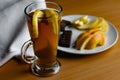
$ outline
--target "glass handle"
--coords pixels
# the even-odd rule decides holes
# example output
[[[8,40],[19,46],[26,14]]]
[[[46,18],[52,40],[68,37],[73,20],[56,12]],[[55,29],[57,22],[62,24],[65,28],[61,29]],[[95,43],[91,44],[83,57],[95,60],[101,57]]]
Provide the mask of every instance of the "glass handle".
[[[28,48],[33,46],[33,42],[30,40],[26,42],[25,42],[22,47],[21,50],[21,54],[22,58],[26,63],[30,64],[34,62],[37,58],[35,55],[33,56],[30,55],[30,52],[28,56],[27,52]]]

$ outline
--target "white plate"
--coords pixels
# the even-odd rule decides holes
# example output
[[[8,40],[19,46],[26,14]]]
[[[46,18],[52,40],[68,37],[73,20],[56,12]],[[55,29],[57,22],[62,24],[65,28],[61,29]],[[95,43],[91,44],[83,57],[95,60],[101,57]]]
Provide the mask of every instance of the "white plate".
[[[101,52],[106,50],[110,48],[114,45],[115,45],[116,41],[117,43],[118,37],[118,32],[114,25],[107,21],[109,26],[109,31],[108,29],[107,35],[106,44],[102,46],[98,47],[94,48],[96,49],[88,50],[78,50],[74,48],[73,47],[75,41],[77,37],[80,33],[81,33],[83,32],[74,28],[67,27],[64,29],[68,30],[72,30],[72,36],[71,41],[70,48],[69,48],[58,46],[58,50],[63,51],[68,53],[77,54],[86,54],[84,55],[89,54],[93,54]],[[61,19],[67,20],[72,22],[73,21],[82,16],[84,15],[69,15],[67,16],[63,16],[63,18]],[[91,20],[97,17],[94,16],[88,16]]]

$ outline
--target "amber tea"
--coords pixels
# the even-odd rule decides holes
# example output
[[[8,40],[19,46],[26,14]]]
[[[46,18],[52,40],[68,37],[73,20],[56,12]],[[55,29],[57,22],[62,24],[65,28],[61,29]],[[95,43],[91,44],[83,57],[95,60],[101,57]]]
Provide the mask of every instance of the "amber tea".
[[[30,40],[25,42],[22,47],[21,51],[22,59],[27,63],[32,63],[31,65],[31,69],[34,74],[38,76],[50,76],[55,74],[59,72],[61,65],[59,61],[57,59],[57,49],[58,43],[59,31],[60,27],[59,27],[61,16],[62,8],[59,4],[52,2],[35,2],[30,4],[25,8],[26,20],[28,25],[29,33],[31,38]],[[27,56],[27,53],[28,51],[30,55],[32,53],[27,50],[32,48],[29,47],[33,47],[34,55],[32,56]],[[41,6],[44,5],[46,6]]]
[[[54,10],[50,9],[46,9],[44,10],[40,10],[42,15],[41,17],[37,17],[38,19],[37,18],[38,22],[37,20],[38,24],[37,22],[38,27],[37,25],[38,29],[37,27],[38,30],[35,31],[38,32],[37,37],[35,37],[34,32],[32,29],[36,26],[33,26],[34,21],[33,23],[32,20],[34,19],[27,18],[28,26],[31,38],[31,39],[33,42],[34,51],[37,57],[41,58],[40,59],[38,63],[43,66],[47,66],[48,64],[48,66],[52,64],[56,61],[57,50],[58,40],[59,26],[60,16],[58,16],[58,13]],[[30,16],[34,16],[34,15],[38,16],[34,13],[38,10],[34,10],[36,11],[29,13]]]

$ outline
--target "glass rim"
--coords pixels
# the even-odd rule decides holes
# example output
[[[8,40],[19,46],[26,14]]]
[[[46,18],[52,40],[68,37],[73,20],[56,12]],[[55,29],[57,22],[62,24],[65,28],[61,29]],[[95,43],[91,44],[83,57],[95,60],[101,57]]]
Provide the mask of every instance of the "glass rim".
[[[45,1],[45,3],[50,3],[54,4],[59,7],[59,10],[55,10],[58,12],[59,15],[62,11],[62,6],[55,2]],[[39,3],[44,1],[37,1],[39,2],[34,2],[26,6],[24,10],[25,15],[30,16],[28,17],[33,17],[31,16],[26,12],[27,8],[33,4]]]

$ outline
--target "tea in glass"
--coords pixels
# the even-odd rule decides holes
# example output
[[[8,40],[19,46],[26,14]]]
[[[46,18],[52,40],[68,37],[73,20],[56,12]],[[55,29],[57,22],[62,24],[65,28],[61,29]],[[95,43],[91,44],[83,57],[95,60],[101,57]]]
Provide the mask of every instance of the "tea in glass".
[[[25,12],[28,26],[29,31],[31,39],[31,40],[26,43],[29,45],[23,45],[22,53],[23,57],[23,59],[25,59],[25,55],[24,57],[26,50],[27,50],[28,46],[32,44],[34,49],[34,54],[35,54],[37,58],[34,62],[33,60],[32,69],[33,73],[39,76],[48,76],[54,74],[55,74],[59,71],[60,67],[60,62],[58,61],[56,55],[57,57],[57,49],[59,36],[59,32],[60,26],[59,28],[61,17],[61,10],[62,12],[61,6],[53,2],[46,2],[46,5],[47,7],[43,9],[44,8],[40,9],[41,8],[37,9],[33,8],[33,10],[31,10],[31,7],[36,5],[39,3],[35,3],[30,5],[25,8]],[[26,49],[24,49],[25,47]]]

